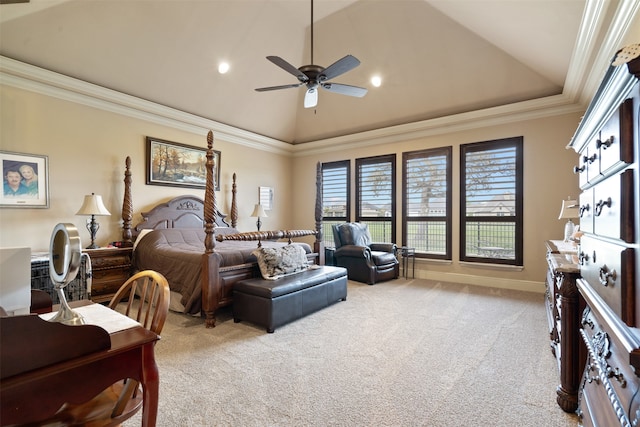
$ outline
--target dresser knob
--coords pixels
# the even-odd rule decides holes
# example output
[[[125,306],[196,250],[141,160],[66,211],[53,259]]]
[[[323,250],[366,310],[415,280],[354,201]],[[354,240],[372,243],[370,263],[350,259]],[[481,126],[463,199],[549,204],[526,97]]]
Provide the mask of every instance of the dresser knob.
[[[579,210],[579,214],[581,219],[584,213],[589,211],[590,210],[590,206],[591,205],[588,204],[580,206]]]
[[[592,320],[586,317],[582,319],[582,323],[583,327],[589,326],[592,331],[594,328],[594,324]]]
[[[579,262],[580,265],[584,265],[589,259],[589,255],[581,251],[578,256]]]
[[[622,388],[625,388],[627,383],[624,377],[623,373],[620,372],[619,368],[617,368],[613,369],[611,366],[607,366],[606,373],[607,377],[610,378],[615,378],[620,384]]]
[[[614,141],[614,136],[611,136],[611,137],[604,141],[604,142],[599,139],[596,142],[596,148],[601,149],[599,148],[605,149],[612,145]]]
[[[605,287],[609,285],[609,279],[611,279],[614,283],[618,275],[617,274],[615,270],[613,270],[609,271],[608,267],[604,264],[599,270],[599,280],[601,284]]]
[[[602,210],[605,206],[610,208],[612,203],[612,201],[610,197],[606,200],[599,200],[595,207],[595,215],[599,217],[602,212]]]

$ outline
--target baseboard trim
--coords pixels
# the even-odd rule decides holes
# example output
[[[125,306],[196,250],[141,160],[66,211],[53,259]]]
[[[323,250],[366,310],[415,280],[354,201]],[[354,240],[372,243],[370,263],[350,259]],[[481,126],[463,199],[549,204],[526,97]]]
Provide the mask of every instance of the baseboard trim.
[[[478,286],[525,291],[544,294],[545,290],[544,282],[539,282],[533,281],[512,279],[464,274],[441,272],[422,270],[416,270],[416,278],[466,284]]]

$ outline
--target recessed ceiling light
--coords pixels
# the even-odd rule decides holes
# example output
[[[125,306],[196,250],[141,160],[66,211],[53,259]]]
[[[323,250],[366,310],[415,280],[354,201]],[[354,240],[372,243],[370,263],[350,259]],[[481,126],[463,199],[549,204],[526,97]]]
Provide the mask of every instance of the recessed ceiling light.
[[[228,72],[230,68],[230,67],[229,63],[225,62],[221,62],[218,67],[218,71],[220,74],[224,74]]]
[[[371,82],[374,87],[380,87],[382,82],[382,78],[378,75],[376,75],[371,78]]]

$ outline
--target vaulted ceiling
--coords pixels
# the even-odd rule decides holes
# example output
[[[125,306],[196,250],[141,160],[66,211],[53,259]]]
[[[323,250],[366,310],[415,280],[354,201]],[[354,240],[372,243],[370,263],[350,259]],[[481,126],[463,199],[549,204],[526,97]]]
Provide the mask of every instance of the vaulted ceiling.
[[[269,55],[279,56],[297,67],[311,63],[310,38],[311,2],[307,0],[200,0],[138,1],[32,0],[28,3],[0,5],[0,55],[291,144],[296,144],[505,105],[514,105],[561,96],[578,98],[588,76],[578,71],[595,58],[619,2],[580,0],[314,0],[314,63],[326,67],[348,53],[357,57],[362,65],[334,79],[335,82],[366,87],[369,94],[359,99],[320,90],[317,108],[303,109],[304,87],[260,93],[253,90],[258,87],[296,83],[296,78],[265,59]],[[230,72],[221,75],[217,70],[219,61],[229,61]],[[382,86],[373,88],[369,79],[376,74],[382,77]]]

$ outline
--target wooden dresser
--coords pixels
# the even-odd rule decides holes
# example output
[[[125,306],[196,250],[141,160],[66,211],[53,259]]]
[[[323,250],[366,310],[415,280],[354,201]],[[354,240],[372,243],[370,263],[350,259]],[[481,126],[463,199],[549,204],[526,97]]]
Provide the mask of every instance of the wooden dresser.
[[[640,289],[638,277],[640,259],[639,246],[639,205],[638,128],[640,124],[640,57],[626,64],[610,68],[570,143],[579,156],[575,172],[579,174],[580,196],[580,225],[583,233],[578,254],[581,274],[575,283],[585,303],[585,308],[581,316],[579,332],[587,348],[586,362],[580,383],[578,413],[582,426],[628,426],[640,424],[640,346]]]
[[[109,302],[113,296],[124,282],[131,276],[132,260],[132,247],[124,248],[111,248],[85,249],[83,252],[89,255],[91,262],[92,275],[91,292],[91,300],[95,302]]]
[[[549,327],[550,343],[551,349],[557,360],[560,377],[560,383],[557,388],[557,402],[562,409],[567,412],[575,412],[578,406],[578,391],[586,357],[585,347],[579,333],[580,316],[584,306],[584,301],[580,296],[577,287],[577,281],[580,272],[578,264],[577,247],[574,242],[552,241],[546,241],[548,269],[546,281],[546,308]]]

